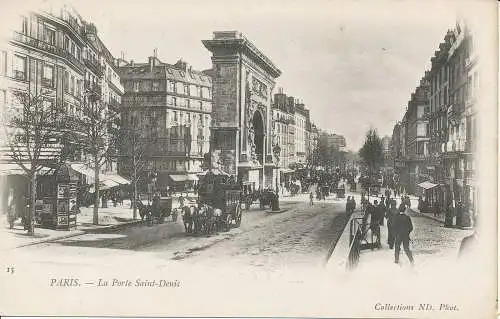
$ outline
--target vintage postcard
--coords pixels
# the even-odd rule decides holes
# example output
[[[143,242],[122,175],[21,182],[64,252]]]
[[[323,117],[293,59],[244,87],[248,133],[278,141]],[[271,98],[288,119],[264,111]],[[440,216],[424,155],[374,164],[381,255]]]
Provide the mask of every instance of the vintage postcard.
[[[282,317],[391,318],[494,318],[497,314],[498,7],[495,1],[342,1],[116,0],[2,1],[0,52],[0,250],[0,316]]]

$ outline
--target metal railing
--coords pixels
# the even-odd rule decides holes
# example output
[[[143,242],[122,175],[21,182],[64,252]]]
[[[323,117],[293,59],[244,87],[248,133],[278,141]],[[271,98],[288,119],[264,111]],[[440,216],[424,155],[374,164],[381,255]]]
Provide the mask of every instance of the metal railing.
[[[367,239],[368,230],[370,226],[367,222],[367,218],[363,217],[359,217],[351,219],[350,224],[350,231],[349,250],[347,264],[347,269],[352,269],[356,267],[359,262],[359,258],[361,250],[366,249],[374,249],[376,244],[374,241],[374,236],[372,231],[369,243]]]
[[[30,46],[59,56],[64,58],[81,70],[84,70],[85,67],[83,63],[79,61],[76,57],[62,48],[60,48],[55,45],[39,39],[18,32],[14,32],[13,37],[15,41],[23,43]]]
[[[359,218],[355,218],[350,221],[350,241],[347,265],[347,269],[352,269],[356,267],[359,261],[359,257],[360,253],[362,235],[361,226],[359,223]]]

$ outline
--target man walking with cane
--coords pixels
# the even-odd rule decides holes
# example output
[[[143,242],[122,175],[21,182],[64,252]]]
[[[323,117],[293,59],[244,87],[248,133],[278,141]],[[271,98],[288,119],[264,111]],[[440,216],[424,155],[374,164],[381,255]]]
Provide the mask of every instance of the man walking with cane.
[[[399,260],[400,247],[402,243],[405,252],[411,264],[413,265],[414,261],[412,253],[409,247],[410,238],[410,234],[413,230],[413,225],[411,219],[405,212],[400,210],[399,214],[394,217],[393,224],[393,229],[395,237],[395,263],[398,264]]]

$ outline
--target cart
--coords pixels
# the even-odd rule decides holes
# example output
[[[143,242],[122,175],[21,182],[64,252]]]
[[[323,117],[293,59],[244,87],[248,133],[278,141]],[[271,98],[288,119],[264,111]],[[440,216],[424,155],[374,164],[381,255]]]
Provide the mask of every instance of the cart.
[[[204,229],[212,229],[212,223],[215,223],[215,230],[219,230],[223,229],[229,231],[233,223],[238,227],[241,225],[242,215],[241,204],[243,199],[241,185],[235,182],[232,178],[225,175],[216,175],[210,172],[200,178],[198,196],[198,209],[201,210],[203,206],[207,206],[209,217],[205,218],[210,225],[202,225],[202,227],[195,227],[195,229],[199,228]]]

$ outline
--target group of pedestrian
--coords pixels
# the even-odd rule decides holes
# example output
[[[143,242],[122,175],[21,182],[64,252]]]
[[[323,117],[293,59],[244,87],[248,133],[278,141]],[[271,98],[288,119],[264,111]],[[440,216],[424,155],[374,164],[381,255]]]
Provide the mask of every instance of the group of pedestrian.
[[[387,218],[387,243],[390,249],[394,249],[394,262],[399,263],[400,250],[402,245],[405,252],[412,265],[414,262],[413,256],[409,246],[410,242],[410,234],[413,230],[413,225],[410,216],[406,213],[409,208],[409,198],[403,195],[398,209],[396,200],[391,198],[382,196],[380,200],[374,200],[373,204],[362,195],[362,204],[364,208],[364,213],[362,225],[364,233],[363,237],[365,237],[368,229],[370,230],[375,239],[373,243],[378,249],[382,248],[380,227],[384,225],[384,218]],[[367,229],[368,219],[370,217],[369,228]]]
[[[354,211],[356,207],[356,202],[354,198],[354,196],[348,196],[346,202],[346,212],[347,214],[351,214],[355,212]]]

